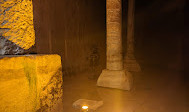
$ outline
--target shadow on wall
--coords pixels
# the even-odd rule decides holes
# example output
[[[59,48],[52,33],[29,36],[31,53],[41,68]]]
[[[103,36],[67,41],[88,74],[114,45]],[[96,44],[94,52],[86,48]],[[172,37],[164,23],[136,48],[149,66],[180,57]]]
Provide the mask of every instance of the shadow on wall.
[[[141,5],[139,4],[140,0],[136,0],[135,23],[135,33],[136,55],[137,59],[141,60],[141,64],[148,67],[153,67],[165,69],[179,70],[183,68],[182,63],[183,58],[181,57],[184,55],[182,50],[183,50],[181,41],[186,35],[186,28],[184,27],[185,23],[183,22],[185,18],[184,15],[188,13],[186,13],[184,8],[186,7],[185,0],[171,0],[169,1],[157,0],[149,2],[149,4],[145,5]]]

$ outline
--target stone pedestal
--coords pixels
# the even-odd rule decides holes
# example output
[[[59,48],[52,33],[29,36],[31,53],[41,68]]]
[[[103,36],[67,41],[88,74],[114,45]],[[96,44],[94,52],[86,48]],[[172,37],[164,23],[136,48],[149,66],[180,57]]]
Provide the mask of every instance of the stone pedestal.
[[[110,70],[104,69],[106,70],[103,70],[97,82],[97,85],[100,86],[104,87],[115,88],[125,90],[130,90],[132,85],[132,75],[128,72],[125,70],[117,70],[119,71],[114,70]]]
[[[121,0],[106,0],[106,10],[107,14],[106,18],[107,30],[107,49],[106,54],[107,58],[106,65],[106,69],[102,71],[102,72],[97,82],[98,87],[99,86],[113,88],[121,89],[126,90],[130,90],[131,86],[131,81],[130,77],[131,77],[130,73],[123,69],[123,65],[122,46],[122,5]]]

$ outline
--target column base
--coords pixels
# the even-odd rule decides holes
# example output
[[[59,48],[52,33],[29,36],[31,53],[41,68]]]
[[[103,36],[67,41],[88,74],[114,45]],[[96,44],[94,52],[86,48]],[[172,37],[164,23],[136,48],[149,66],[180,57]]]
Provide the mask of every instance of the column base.
[[[132,75],[128,72],[125,70],[110,70],[104,69],[106,70],[103,70],[97,81],[97,86],[112,88],[120,89],[125,90],[130,90],[132,85]]]
[[[141,68],[137,61],[134,59],[126,59],[124,64],[124,68],[128,71],[133,72],[140,72],[141,70]]]

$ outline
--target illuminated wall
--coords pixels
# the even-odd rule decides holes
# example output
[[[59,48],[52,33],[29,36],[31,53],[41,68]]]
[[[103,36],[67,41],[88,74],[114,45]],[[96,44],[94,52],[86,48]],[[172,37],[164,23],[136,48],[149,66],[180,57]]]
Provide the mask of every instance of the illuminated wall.
[[[105,66],[105,60],[104,62],[106,52],[105,51],[105,41],[106,37],[105,30],[105,0],[53,0],[55,1],[49,0],[33,0],[34,12],[34,23],[36,34],[36,39],[37,53],[43,54],[53,53],[58,54],[62,57],[63,69],[65,72],[65,74],[72,74],[83,71],[89,68],[91,61],[91,56],[95,49],[98,51],[99,57],[99,61],[98,59],[99,64],[98,69],[103,68],[101,65]],[[100,75],[101,70],[99,70]],[[98,7],[98,10],[95,9]]]
[[[35,43],[35,35],[33,21],[33,8],[32,1],[30,0],[1,0],[0,3],[0,28],[4,28],[9,29],[9,30],[3,33],[2,32],[2,36],[9,40],[13,42],[20,47],[24,49],[28,49],[34,45]]]

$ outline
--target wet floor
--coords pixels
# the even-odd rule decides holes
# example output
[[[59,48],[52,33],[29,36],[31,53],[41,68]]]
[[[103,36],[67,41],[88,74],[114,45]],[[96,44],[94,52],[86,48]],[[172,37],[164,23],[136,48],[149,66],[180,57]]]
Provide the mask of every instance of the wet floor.
[[[98,87],[96,86],[96,82],[97,78],[92,79],[89,77],[93,74],[89,71],[69,76],[64,76],[64,80],[63,111],[66,112],[80,112],[72,107],[73,102],[79,99],[100,100],[104,101],[104,105],[95,112],[189,112],[189,99],[188,95],[189,91],[186,85],[183,81],[183,76],[182,78],[181,72],[177,72],[172,70],[158,69],[154,68],[144,67],[142,72],[136,73],[132,73],[134,78],[134,82],[133,87],[131,91],[125,91],[114,89]]]

